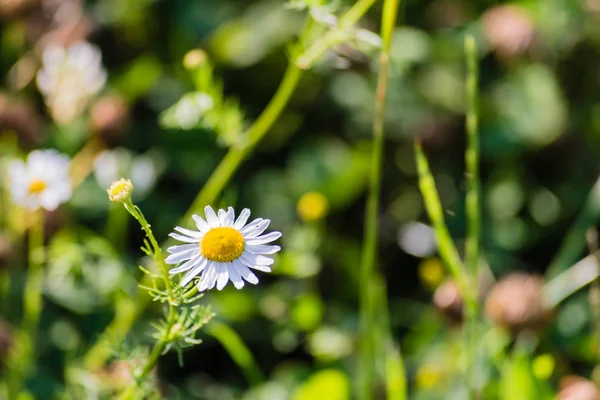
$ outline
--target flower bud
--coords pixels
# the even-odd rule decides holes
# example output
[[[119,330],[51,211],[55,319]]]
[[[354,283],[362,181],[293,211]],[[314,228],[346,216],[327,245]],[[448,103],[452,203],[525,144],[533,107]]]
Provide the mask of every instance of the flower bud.
[[[486,301],[485,307],[485,311],[488,317],[497,324],[511,329],[512,331],[517,332],[527,329],[539,329],[549,317],[549,311],[543,306],[542,299],[543,281],[540,276],[517,272],[509,275],[504,278],[493,287]]]
[[[110,201],[118,203],[124,203],[128,201],[131,197],[133,190],[133,185],[130,180],[121,178],[120,180],[114,182],[107,191]]]

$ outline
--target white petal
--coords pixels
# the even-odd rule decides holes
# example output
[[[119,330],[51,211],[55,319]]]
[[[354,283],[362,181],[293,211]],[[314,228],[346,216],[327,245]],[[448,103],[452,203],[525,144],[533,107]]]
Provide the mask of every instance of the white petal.
[[[279,232],[275,231],[274,232],[254,238],[246,240],[245,243],[251,245],[255,245],[269,243],[277,239],[283,235]]]
[[[195,214],[191,216],[194,220],[198,229],[200,232],[204,233],[208,232],[209,229],[210,231],[210,226],[203,218],[198,215]]]
[[[240,232],[243,234],[248,231],[255,229],[260,223],[264,221],[262,218],[257,218],[255,219],[240,229]]]
[[[246,265],[250,267],[255,265],[266,266],[272,265],[275,261],[271,258],[263,255],[258,255],[247,252],[249,251],[244,251],[241,257],[242,262]]]
[[[245,208],[246,209],[243,209],[235,222],[233,226],[235,229],[240,230],[244,225],[248,219],[251,213],[249,209]]]
[[[223,289],[226,285],[229,280],[229,275],[227,265],[224,263],[218,263],[218,275],[217,282],[216,286],[219,291]]]
[[[280,246],[274,245],[247,245],[246,247],[245,245],[245,250],[249,251],[250,253],[257,254],[273,254],[281,250]]]
[[[225,223],[226,210],[220,209],[218,211],[218,217],[220,226],[226,226]]]
[[[203,237],[203,234],[200,232],[191,230],[177,226],[173,229],[176,231],[183,234],[193,238],[195,238],[199,240]]]
[[[211,284],[213,280],[217,277],[215,264],[211,261],[207,263],[207,264],[203,274],[198,283],[198,291],[201,292],[205,291]]]
[[[239,274],[248,282],[255,285],[258,283],[258,279],[250,270],[250,269],[238,260],[233,260],[233,264]]]
[[[192,238],[175,233],[170,233],[169,236],[173,238],[182,242],[189,243],[198,243],[198,239]]]
[[[233,265],[232,263],[227,263],[227,269],[229,274],[229,278],[233,283],[238,290],[244,287],[244,281],[241,276]]]
[[[9,163],[8,170],[8,174],[11,182],[24,182],[26,178],[27,173],[24,161],[19,160],[15,160]]]
[[[44,208],[49,211],[53,211],[57,209],[61,201],[60,194],[50,189],[46,189],[41,193],[39,195],[39,202],[42,206]]]
[[[255,225],[249,225],[242,229],[242,234],[243,234],[245,238],[253,238],[258,236],[264,232],[270,224],[270,220],[266,219],[264,220],[263,220],[259,223]]]
[[[245,265],[253,269],[265,272],[271,272],[271,267],[267,266],[272,264],[274,260],[270,258],[260,255],[256,255],[249,253],[246,250],[242,255],[239,260]]]
[[[207,264],[207,260],[204,258],[202,262],[195,267],[186,274],[180,283],[180,287],[185,287],[191,280],[203,271]]]
[[[214,264],[213,262],[213,267],[212,272],[210,278],[209,284],[207,288],[209,290],[213,289],[215,286],[217,281],[218,275],[218,266],[216,262]]]
[[[210,206],[206,206],[204,210],[205,210],[205,214],[207,222],[212,228],[218,227],[220,226],[218,217],[217,216],[214,211]]]
[[[166,250],[170,253],[177,253],[183,251],[189,250],[200,246],[196,245],[198,244],[187,244],[185,245],[177,245],[171,246]]]
[[[202,262],[203,256],[200,254],[196,255],[198,256],[193,257],[188,261],[182,264],[178,267],[169,270],[169,274],[175,274],[187,271],[187,270],[191,269],[197,265],[201,260]]]
[[[223,223],[223,226],[226,226],[231,227],[233,224],[235,216],[234,209],[231,207],[229,207],[227,212],[225,215]]]
[[[176,264],[182,261],[187,260],[193,257],[199,253],[200,249],[196,249],[192,249],[173,254],[170,254],[164,261],[168,264]]]

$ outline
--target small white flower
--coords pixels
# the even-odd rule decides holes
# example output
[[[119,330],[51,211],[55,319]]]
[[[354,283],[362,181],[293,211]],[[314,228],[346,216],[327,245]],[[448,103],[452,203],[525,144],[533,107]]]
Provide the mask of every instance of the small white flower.
[[[275,261],[271,258],[266,256],[278,252],[281,248],[276,245],[265,245],[281,237],[281,232],[273,232],[263,235],[271,220],[258,218],[247,224],[246,223],[250,215],[250,210],[244,208],[236,220],[233,208],[229,207],[227,211],[220,209],[217,213],[209,205],[205,209],[206,220],[197,215],[193,215],[198,231],[186,229],[178,226],[169,236],[187,244],[168,247],[169,256],[164,260],[169,264],[183,264],[170,270],[170,274],[188,271],[179,284],[184,287],[196,277],[201,274],[198,284],[198,290],[202,291],[216,287],[221,291],[230,279],[237,289],[241,289],[245,284],[244,280],[252,284],[258,284],[258,279],[250,269],[266,272],[271,272],[270,266]]]
[[[65,124],[71,121],[84,110],[88,103],[89,99],[103,88],[106,82],[107,74],[101,63],[101,52],[97,47],[86,42],[78,42],[65,49],[56,45],[48,46],[44,51],[42,57],[42,66],[37,75],[37,84],[40,91],[44,96],[47,105],[53,118],[60,124]]]
[[[50,211],[55,210],[60,204],[69,200],[72,191],[69,172],[69,158],[54,150],[35,150],[28,155],[26,163],[20,160],[11,161],[8,168],[10,193],[15,203],[26,207],[30,210],[36,210],[41,207]]]

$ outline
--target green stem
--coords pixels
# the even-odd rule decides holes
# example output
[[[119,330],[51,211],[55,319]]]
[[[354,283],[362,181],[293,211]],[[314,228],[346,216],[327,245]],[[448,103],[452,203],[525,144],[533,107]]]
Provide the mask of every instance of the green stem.
[[[480,190],[479,175],[479,145],[478,124],[477,101],[478,75],[477,56],[474,37],[468,35],[465,39],[465,49],[467,60],[468,69],[466,83],[467,105],[466,121],[467,131],[467,149],[465,155],[465,160],[467,176],[466,210],[467,224],[466,253],[466,262],[469,271],[474,280],[477,280],[478,274],[480,239],[480,209],[479,194]]]
[[[175,296],[173,291],[172,284],[169,274],[169,269],[162,254],[162,250],[154,236],[149,223],[148,223],[140,209],[132,203],[131,199],[128,199],[124,204],[126,209],[140,224],[151,244],[155,261],[158,265],[163,277],[164,284],[172,300],[175,301]]]
[[[350,26],[355,24],[370,8],[374,4],[376,0],[359,0],[339,18],[339,26],[342,28],[346,28]]]
[[[199,193],[186,213],[183,219],[184,222],[189,220],[192,214],[203,208],[206,204],[212,204],[229,181],[244,159],[263,138],[273,125],[278,118],[289,101],[297,86],[302,74],[302,70],[297,67],[293,61],[290,61],[281,83],[275,94],[263,112],[248,130],[245,135],[248,138],[246,144],[232,147],[221,161]]]
[[[349,30],[370,8],[375,2],[375,0],[359,0],[338,19],[338,26],[329,31],[321,38],[314,43],[302,54],[296,59],[296,65],[302,69],[309,69],[315,61],[323,55],[327,50],[348,40],[349,38]]]
[[[373,398],[376,345],[375,341],[376,331],[374,316],[374,310],[376,278],[375,266],[377,257],[378,226],[382,160],[384,132],[384,124],[386,97],[389,77],[389,52],[391,44],[392,31],[396,20],[398,5],[398,0],[386,0],[383,8],[381,33],[383,44],[380,54],[380,61],[375,103],[375,112],[373,124],[373,154],[371,160],[369,183],[369,191],[365,214],[365,225],[362,260],[360,271],[361,282],[360,291],[360,337],[358,367],[358,399],[367,400]]]
[[[414,147],[419,178],[419,185],[428,215],[433,225],[439,253],[460,289],[461,294],[465,300],[465,307],[467,319],[470,323],[467,329],[467,357],[469,361],[465,373],[470,377],[466,380],[472,388],[472,378],[476,371],[468,371],[472,366],[475,353],[471,347],[476,343],[473,330],[477,315],[478,304],[477,299],[477,284],[471,280],[463,265],[446,225],[441,203],[427,159],[422,149],[420,138],[416,137],[414,141]]]
[[[466,121],[467,141],[467,147],[465,155],[467,182],[466,204],[467,234],[465,247],[467,271],[470,275],[472,284],[476,287],[479,279],[480,220],[480,209],[479,194],[480,190],[479,175],[479,143],[477,106],[478,74],[478,61],[475,41],[472,36],[467,36],[464,43],[467,63],[466,93],[467,101]],[[478,315],[478,303],[474,301],[467,306],[467,344],[467,374],[469,390],[472,398],[477,398],[477,391],[475,378],[477,374],[476,332]]]
[[[469,280],[455,245],[447,228],[445,221],[440,199],[429,166],[427,159],[422,149],[420,138],[416,137],[414,140],[414,146],[417,168],[419,179],[419,187],[423,197],[426,210],[429,217],[433,225],[439,253],[447,266],[453,278],[461,290],[461,293],[470,293],[471,289],[469,285]]]

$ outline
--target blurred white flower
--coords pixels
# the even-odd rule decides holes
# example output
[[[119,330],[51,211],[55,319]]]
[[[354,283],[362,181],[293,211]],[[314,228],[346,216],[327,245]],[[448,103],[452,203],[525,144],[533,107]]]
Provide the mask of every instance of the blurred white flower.
[[[97,47],[87,42],[77,42],[66,49],[55,45],[48,46],[44,51],[42,57],[42,66],[37,75],[37,85],[44,98],[52,116],[57,123],[64,124],[71,122],[75,117],[83,112],[88,103],[89,99],[103,88],[106,82],[107,74],[102,65],[101,52]]]
[[[153,187],[158,177],[162,172],[164,164],[161,154],[151,150],[145,154],[139,155],[135,155],[123,148],[119,148],[112,150],[105,150],[98,155],[94,163],[94,175],[100,187],[105,188],[109,186],[123,176],[127,176],[135,187],[133,197],[139,200],[145,196]]]
[[[30,153],[26,162],[19,160],[12,161],[9,165],[9,187],[11,195],[15,203],[24,206],[33,211],[41,207],[49,211],[55,210],[60,204],[67,201],[71,196],[72,191],[69,173],[69,158],[54,150],[37,150]]]
[[[209,290],[215,287],[221,291],[230,280],[237,289],[241,289],[246,281],[252,284],[258,284],[258,279],[249,268],[265,272],[271,272],[270,266],[275,261],[266,255],[277,253],[281,248],[276,245],[266,245],[280,238],[282,233],[275,231],[263,235],[271,220],[258,218],[249,223],[246,223],[250,215],[250,209],[243,209],[236,220],[233,208],[229,207],[227,211],[219,209],[218,214],[208,205],[205,209],[206,220],[197,215],[192,215],[198,230],[190,230],[177,226],[169,236],[186,244],[173,246],[167,249],[170,254],[164,261],[168,264],[181,265],[170,270],[170,274],[186,272],[179,285],[184,287],[193,280],[196,276],[201,275],[197,283],[199,291]]]

